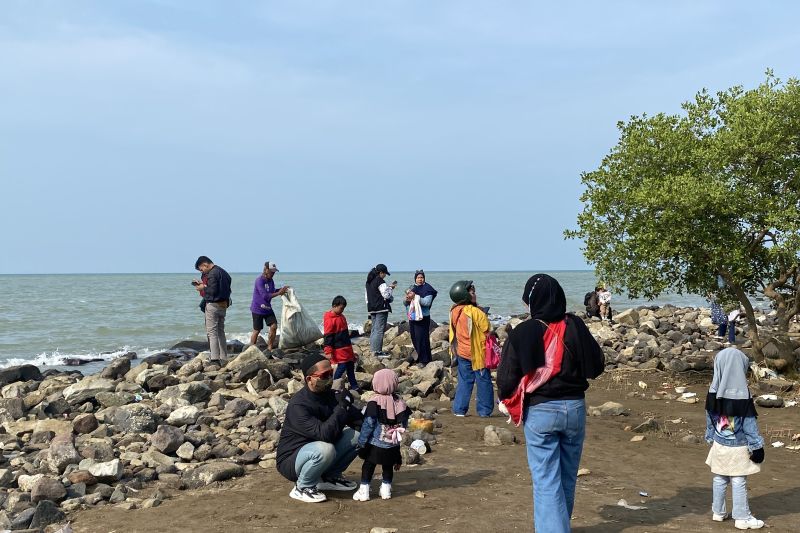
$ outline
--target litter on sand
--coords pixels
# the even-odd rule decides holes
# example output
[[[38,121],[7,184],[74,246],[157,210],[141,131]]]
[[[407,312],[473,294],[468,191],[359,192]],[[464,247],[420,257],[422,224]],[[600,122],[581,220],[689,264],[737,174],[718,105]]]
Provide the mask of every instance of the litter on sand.
[[[779,448],[784,447],[784,443],[781,441],[777,441],[770,444],[775,448]]]
[[[645,510],[648,508],[645,506],[630,505],[625,499],[620,499],[617,503],[618,506],[631,510]]]

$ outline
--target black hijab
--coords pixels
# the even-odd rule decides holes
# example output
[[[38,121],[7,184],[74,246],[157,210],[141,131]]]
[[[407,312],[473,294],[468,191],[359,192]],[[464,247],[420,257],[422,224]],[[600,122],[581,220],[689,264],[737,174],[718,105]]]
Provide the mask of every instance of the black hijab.
[[[432,294],[434,299],[438,293],[431,285],[424,281],[422,285],[416,285],[416,278],[418,275],[422,275],[425,281],[425,273],[421,270],[417,270],[414,275],[414,284],[410,287],[413,292],[422,298]]]
[[[564,319],[566,311],[566,298],[563,289],[560,285],[557,280],[546,274],[535,274],[529,278],[525,286],[522,298],[524,303],[529,306],[532,319],[541,320],[548,323],[557,322]]]

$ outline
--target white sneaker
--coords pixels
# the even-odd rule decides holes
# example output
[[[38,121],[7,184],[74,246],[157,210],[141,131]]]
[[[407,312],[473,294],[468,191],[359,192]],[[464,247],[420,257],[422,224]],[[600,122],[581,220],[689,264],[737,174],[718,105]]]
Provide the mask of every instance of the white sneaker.
[[[354,493],[353,498],[356,501],[370,501],[370,486],[367,484],[360,484],[358,490]]]
[[[721,522],[727,519],[730,516],[726,513],[722,514],[713,513],[712,518],[713,521]]]
[[[764,522],[751,516],[747,519],[743,520],[735,520],[735,527],[742,530],[753,529],[759,529],[764,526]]]
[[[291,498],[308,503],[317,503],[326,501],[327,497],[325,495],[318,491],[316,487],[300,488],[295,485],[295,486],[289,494]]]
[[[379,493],[382,499],[386,500],[391,499],[392,495],[392,487],[390,483],[381,483]]]

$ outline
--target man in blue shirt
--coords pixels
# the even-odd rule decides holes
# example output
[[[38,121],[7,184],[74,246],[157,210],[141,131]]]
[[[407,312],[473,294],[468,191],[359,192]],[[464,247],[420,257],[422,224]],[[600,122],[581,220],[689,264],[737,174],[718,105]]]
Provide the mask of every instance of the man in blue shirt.
[[[275,263],[267,261],[264,266],[263,272],[255,281],[251,306],[250,308],[253,320],[253,329],[250,340],[250,345],[256,345],[256,343],[265,323],[269,327],[269,331],[267,345],[268,350],[273,350],[277,327],[277,319],[271,304],[272,297],[281,296],[286,293],[288,285],[276,290],[274,280],[273,280],[275,273],[279,271]]]

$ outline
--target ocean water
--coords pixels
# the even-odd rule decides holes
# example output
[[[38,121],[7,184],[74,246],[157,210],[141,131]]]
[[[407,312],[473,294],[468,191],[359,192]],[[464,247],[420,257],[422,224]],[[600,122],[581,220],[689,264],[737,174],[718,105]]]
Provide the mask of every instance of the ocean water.
[[[67,357],[112,359],[125,351],[135,351],[141,357],[167,348],[182,340],[205,340],[203,316],[198,307],[199,297],[190,282],[198,273],[181,274],[0,275],[3,293],[0,303],[0,367],[29,363],[44,367],[60,367]],[[440,292],[432,308],[432,318],[438,322],[446,320],[450,304],[448,289],[458,279],[474,280],[480,305],[489,306],[493,321],[500,321],[525,310],[520,298],[525,282],[533,272],[427,272],[427,280]],[[276,275],[276,286],[291,285],[306,310],[321,323],[323,312],[328,309],[334,296],[341,294],[349,301],[345,314],[353,329],[360,328],[367,316],[364,294],[365,273],[280,273]],[[258,273],[232,273],[233,305],[228,311],[226,323],[227,337],[247,343],[252,324],[249,308],[254,281]],[[560,281],[566,292],[569,309],[582,310],[583,295],[595,285],[596,280],[593,271],[548,272]],[[703,298],[693,295],[666,295],[655,301],[631,300],[615,295],[611,306],[617,310],[642,305],[671,303],[682,306],[699,306],[705,304]],[[412,284],[413,272],[394,272],[390,279],[398,281],[398,301],[402,289]],[[403,321],[404,311],[401,303],[396,303],[389,321]],[[94,363],[80,368],[85,373],[98,370],[104,364]],[[274,306],[279,317],[281,306],[279,301]]]

